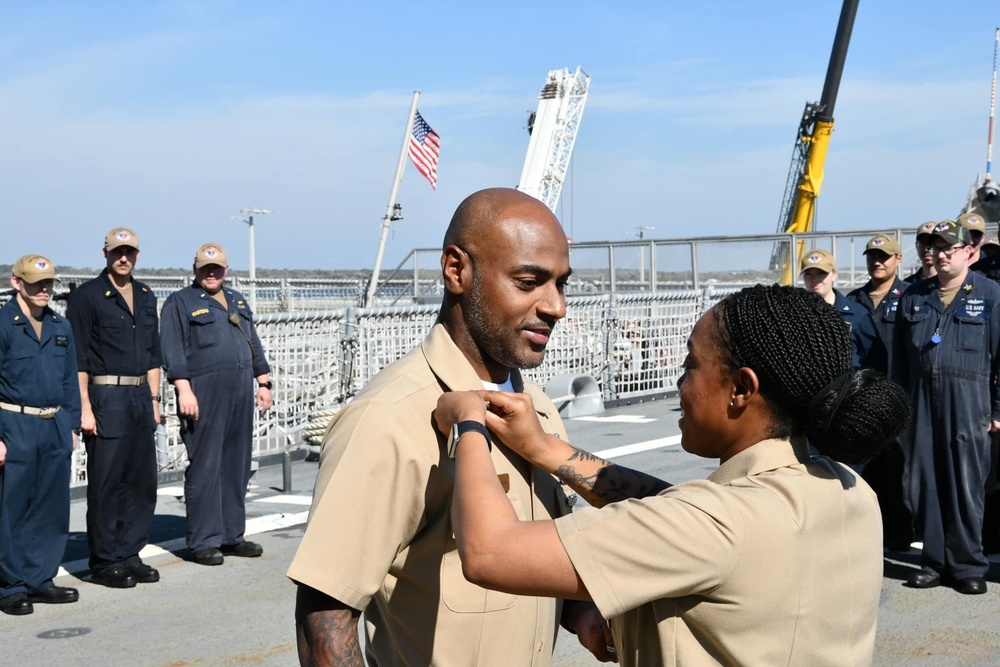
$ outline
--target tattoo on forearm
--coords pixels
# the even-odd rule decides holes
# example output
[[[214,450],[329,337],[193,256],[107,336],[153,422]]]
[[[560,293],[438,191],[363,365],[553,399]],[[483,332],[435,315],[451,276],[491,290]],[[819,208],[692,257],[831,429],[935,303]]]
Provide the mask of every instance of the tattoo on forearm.
[[[364,661],[358,640],[357,629],[357,619],[346,613],[317,613],[307,616],[303,628],[309,648],[310,658],[309,665],[336,665],[336,667],[364,667]]]
[[[607,465],[609,462],[589,452],[582,450],[571,445],[573,453],[567,460],[568,461],[580,460],[586,462],[599,462]]]
[[[561,466],[555,472],[556,476],[593,504],[599,505],[631,498],[641,498],[657,494],[671,485],[666,482],[647,474],[609,462],[588,452],[573,447],[574,453],[567,459],[567,464]],[[576,467],[568,464],[574,461],[603,463],[602,467],[593,475],[584,475],[577,471]]]

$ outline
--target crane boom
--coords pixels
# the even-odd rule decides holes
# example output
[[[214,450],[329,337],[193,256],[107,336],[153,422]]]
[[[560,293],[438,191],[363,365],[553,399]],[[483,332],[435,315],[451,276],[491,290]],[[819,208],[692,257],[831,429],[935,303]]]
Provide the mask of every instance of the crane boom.
[[[820,101],[807,103],[798,129],[778,223],[778,233],[804,233],[812,230],[815,222],[817,201],[822,185],[825,161],[834,124],[833,115],[859,0],[844,0]],[[782,283],[790,285],[792,268],[803,250],[801,241],[794,258],[790,257],[788,244],[778,243],[772,255],[772,269],[782,270]]]
[[[539,199],[554,213],[559,201],[589,90],[590,77],[578,66],[573,74],[567,69],[549,71],[544,85],[539,95],[539,106],[529,119],[530,140],[527,154],[520,179],[518,189]]]

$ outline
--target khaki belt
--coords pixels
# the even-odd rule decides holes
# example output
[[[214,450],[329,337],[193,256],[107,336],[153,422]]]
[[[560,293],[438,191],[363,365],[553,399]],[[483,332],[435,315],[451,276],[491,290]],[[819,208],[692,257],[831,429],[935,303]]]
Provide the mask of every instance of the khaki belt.
[[[92,376],[90,379],[90,384],[99,385],[134,386],[140,386],[146,383],[146,376],[126,376],[105,375],[101,376]]]
[[[60,408],[59,406],[53,407],[45,407],[41,408],[28,406],[22,406],[0,402],[0,409],[13,412],[36,416],[42,419],[53,419]]]

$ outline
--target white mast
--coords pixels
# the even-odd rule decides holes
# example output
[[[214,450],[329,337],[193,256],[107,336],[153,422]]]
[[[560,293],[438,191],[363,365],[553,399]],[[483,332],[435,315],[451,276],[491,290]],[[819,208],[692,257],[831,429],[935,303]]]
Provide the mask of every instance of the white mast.
[[[555,212],[568,169],[571,155],[589,90],[590,77],[578,66],[574,74],[567,69],[550,71],[539,96],[538,108],[529,121],[529,130],[531,137],[518,189],[539,199],[551,210]]]

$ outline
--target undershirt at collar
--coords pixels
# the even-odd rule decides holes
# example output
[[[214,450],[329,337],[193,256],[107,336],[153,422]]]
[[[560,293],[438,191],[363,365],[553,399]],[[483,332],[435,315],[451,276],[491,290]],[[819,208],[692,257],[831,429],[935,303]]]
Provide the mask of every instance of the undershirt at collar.
[[[509,374],[508,377],[503,384],[498,384],[486,381],[482,381],[484,389],[491,391],[503,391],[513,393],[514,389]]]

